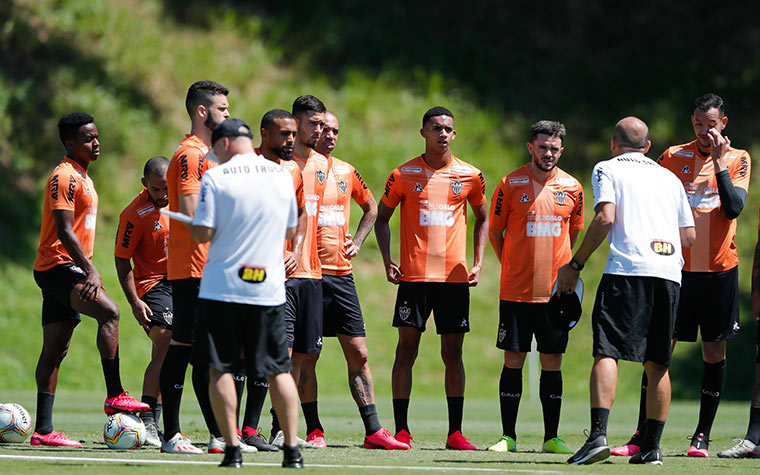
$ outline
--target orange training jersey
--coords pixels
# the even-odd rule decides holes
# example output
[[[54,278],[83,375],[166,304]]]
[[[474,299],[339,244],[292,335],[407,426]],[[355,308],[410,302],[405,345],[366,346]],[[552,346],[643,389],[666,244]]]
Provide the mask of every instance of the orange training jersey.
[[[569,231],[582,229],[584,225],[583,190],[581,184],[574,178],[559,168],[543,183],[530,172],[529,165],[524,165],[502,179],[493,194],[489,220],[489,230],[506,231],[501,257],[502,262],[500,300],[523,302],[548,302],[559,267],[570,261],[571,253]]]
[[[428,166],[420,155],[392,171],[387,180],[382,200],[386,206],[394,208],[401,202],[400,268],[404,275],[400,280],[414,282],[468,282],[469,269],[466,261],[467,225],[466,200],[473,206],[481,206],[485,201],[485,181],[480,171],[452,155],[449,163],[441,169],[436,170]]]
[[[38,255],[33,267],[37,271],[49,270],[57,265],[73,261],[58,237],[52,210],[68,210],[74,212],[73,231],[80,242],[87,256],[92,258],[98,203],[98,197],[92,181],[85,170],[76,162],[65,156],[64,159],[52,172],[45,189]]]
[[[337,158],[332,158],[323,199],[319,207],[317,238],[319,256],[324,274],[335,275],[346,275],[352,272],[351,260],[345,256],[344,247],[345,237],[349,230],[351,199],[360,205],[367,203],[372,195],[358,171],[351,165]]]
[[[167,276],[167,251],[169,236],[169,218],[159,212],[160,208],[155,205],[145,188],[120,214],[119,225],[116,239],[114,256],[121,258],[134,260],[134,279],[138,297],[142,296],[155,285]]]
[[[304,239],[301,259],[295,272],[289,278],[300,278],[321,279],[321,265],[317,245],[317,230],[319,205],[323,198],[329,167],[328,159],[311,148],[309,155],[305,160],[294,153],[292,161],[297,164],[302,173],[303,185],[303,192],[305,200],[306,220],[307,224]]]
[[[187,194],[200,194],[200,181],[205,170],[215,166],[216,162],[204,158],[209,149],[196,135],[187,135],[174,154],[167,171],[169,202],[168,208],[172,211],[179,211],[179,196]],[[169,238],[167,274],[170,280],[202,277],[202,271],[207,259],[208,243],[200,244],[193,240],[188,227],[178,223],[173,228]]]
[[[736,233],[736,219],[728,220],[722,209],[715,174],[714,163],[711,157],[703,157],[699,151],[696,140],[689,143],[670,147],[658,158],[658,163],[673,172],[683,183],[694,217],[696,232],[696,241],[691,248],[683,248],[684,271],[699,272],[718,272],[728,270],[738,265],[737,249],[734,240]],[[744,150],[729,148],[725,158],[732,184],[748,192],[751,162],[748,152]]]

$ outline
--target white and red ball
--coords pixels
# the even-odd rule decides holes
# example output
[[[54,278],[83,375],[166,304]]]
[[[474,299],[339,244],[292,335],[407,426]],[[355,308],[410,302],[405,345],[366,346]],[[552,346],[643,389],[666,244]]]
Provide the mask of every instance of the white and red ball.
[[[30,414],[21,405],[14,403],[5,403],[0,405],[0,442],[9,442],[20,443],[25,441],[31,433],[32,427],[32,420]]]
[[[109,417],[104,427],[103,435],[105,443],[109,448],[119,450],[129,450],[138,448],[145,442],[146,436],[146,430],[142,421],[136,415],[125,413],[118,413]]]

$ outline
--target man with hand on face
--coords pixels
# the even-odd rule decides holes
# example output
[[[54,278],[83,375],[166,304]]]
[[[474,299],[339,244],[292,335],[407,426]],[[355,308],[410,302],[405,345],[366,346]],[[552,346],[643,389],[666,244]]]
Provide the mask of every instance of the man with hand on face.
[[[488,450],[502,452],[515,451],[517,438],[515,427],[522,390],[522,369],[535,334],[542,369],[539,390],[544,416],[544,437],[543,452],[568,454],[572,453],[558,433],[562,395],[561,362],[568,343],[568,329],[555,329],[549,318],[549,303],[558,268],[568,262],[579,231],[584,226],[583,189],[577,180],[556,166],[562,153],[566,130],[564,124],[543,120],[533,124],[527,146],[532,160],[503,178],[494,192],[489,219],[489,235],[491,244],[502,266],[497,347],[504,350],[504,363],[499,384],[503,436]]]
[[[398,341],[392,375],[393,404],[397,441],[409,444],[412,440],[407,420],[412,383],[412,368],[418,352],[419,343],[432,310],[434,314],[437,333],[441,335],[441,354],[445,367],[445,390],[447,398],[449,426],[446,448],[457,450],[477,450],[461,433],[464,396],[465,374],[462,358],[462,347],[465,333],[469,331],[469,287],[478,284],[488,233],[488,210],[485,195],[485,181],[480,171],[451,154],[450,146],[455,134],[453,113],[441,106],[432,108],[424,114],[420,133],[425,141],[425,153],[415,158],[392,171],[386,182],[384,194],[378,206],[378,218],[374,229],[389,282],[399,285],[392,324],[398,328]],[[389,221],[395,208],[401,206],[401,227],[400,266],[391,259]],[[466,203],[471,206],[476,219],[473,232],[474,248],[474,264],[469,270],[466,261]]]
[[[168,205],[168,188],[166,173],[169,163],[167,158],[159,156],[149,159],[145,165],[142,181],[144,188],[121,213],[115,247],[115,264],[120,283],[137,321],[145,330],[152,342],[151,360],[144,373],[142,401],[150,406],[150,410],[143,412],[141,418],[145,424],[148,444],[159,447],[161,443],[156,422],[159,418],[161,410],[159,383],[160,370],[171,339],[172,310],[173,306],[171,288],[166,278],[167,257],[166,252],[169,236],[169,219],[158,211]]]

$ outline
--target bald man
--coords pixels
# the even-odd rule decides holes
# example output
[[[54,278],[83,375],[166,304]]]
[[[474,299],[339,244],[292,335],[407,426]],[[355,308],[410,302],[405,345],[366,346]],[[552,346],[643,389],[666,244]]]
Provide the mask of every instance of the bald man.
[[[606,428],[617,385],[617,360],[642,362],[648,378],[646,429],[640,451],[628,461],[635,464],[663,464],[659,443],[670,403],[670,382],[668,370],[672,357],[671,340],[675,323],[683,262],[681,247],[689,247],[695,239],[694,221],[683,186],[675,176],[644,155],[651,145],[646,124],[638,118],[626,117],[617,123],[611,142],[612,159],[598,163],[592,173],[595,215],[581,244],[571,261],[558,270],[558,290],[563,293],[571,293],[586,261],[609,234],[610,247],[608,262],[598,288],[593,313],[593,349],[594,361],[590,378],[591,429],[587,441],[567,462],[571,464],[592,464],[611,456],[606,436]]]

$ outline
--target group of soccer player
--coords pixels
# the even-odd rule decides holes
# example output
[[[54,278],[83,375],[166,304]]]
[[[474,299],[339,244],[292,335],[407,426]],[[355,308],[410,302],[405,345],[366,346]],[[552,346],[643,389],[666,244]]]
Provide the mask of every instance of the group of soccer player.
[[[550,303],[560,267],[567,265],[578,273],[585,264],[571,257],[580,230],[584,228],[583,188],[577,179],[557,167],[567,130],[560,122],[542,120],[532,125],[527,144],[529,162],[500,179],[488,208],[485,180],[480,170],[450,153],[456,134],[452,111],[436,106],[424,113],[420,133],[425,143],[424,153],[391,171],[378,204],[357,169],[333,155],[340,132],[338,117],[313,95],[295,99],[290,112],[274,108],[261,117],[259,155],[283,167],[291,175],[298,211],[296,234],[284,242],[285,290],[284,320],[288,354],[306,425],[306,440],[297,439],[299,447],[326,448],[325,430],[319,418],[316,367],[324,337],[337,336],[346,360],[349,386],[365,428],[364,448],[409,450],[414,441],[408,419],[414,362],[431,311],[441,340],[449,423],[445,446],[452,450],[477,450],[462,434],[465,376],[462,357],[464,337],[469,330],[469,287],[477,285],[488,240],[501,264],[497,347],[505,351],[499,386],[502,436],[488,451],[509,452],[517,450],[516,422],[522,391],[522,367],[535,337],[541,362],[540,395],[544,419],[543,453],[573,454],[558,433],[563,389],[561,367],[570,329],[555,324]],[[82,446],[53,429],[52,412],[58,372],[81,312],[98,320],[97,338],[107,390],[105,412],[138,412],[147,427],[147,442],[168,453],[204,453],[180,432],[180,405],[188,363],[193,365],[192,384],[210,435],[208,453],[224,453],[229,446],[215,418],[207,334],[215,322],[199,313],[199,291],[210,245],[194,240],[191,228],[160,213],[161,208],[193,217],[201,200],[201,177],[217,163],[212,148],[221,124],[230,118],[227,87],[212,81],[197,81],[188,88],[185,105],[191,121],[190,130],[170,159],[157,155],[146,162],[141,180],[144,188],[121,213],[115,247],[116,271],[132,313],[152,341],[151,361],[145,371],[141,402],[129,396],[120,383],[118,348],[119,308],[106,292],[92,258],[98,199],[87,169],[99,156],[98,131],[92,116],[77,112],[64,115],[57,124],[66,155],[47,181],[35,278],[43,293],[43,347],[37,368],[37,417],[31,445]],[[725,380],[726,342],[739,332],[738,261],[735,243],[736,218],[745,206],[750,176],[750,157],[721,134],[728,121],[722,99],[708,93],[696,100],[691,118],[697,140],[667,149],[657,161],[681,181],[693,214],[696,241],[685,249],[677,319],[668,340],[694,341],[700,329],[704,363],[699,419],[687,455],[707,458],[709,437]],[[398,285],[393,320],[399,332],[392,375],[395,436],[381,426],[377,413],[363,318],[351,266],[373,227],[388,281]],[[284,466],[303,466],[298,451],[273,408],[270,438],[260,433],[259,422],[269,388],[268,374],[246,374],[248,356],[242,351],[234,372],[237,401],[237,446],[243,452],[285,450]],[[760,457],[760,360],[758,356],[748,432],[740,444],[717,455],[725,457]],[[647,416],[647,372],[642,378],[639,424],[631,441],[608,452],[628,457],[640,451],[652,418]],[[752,270],[752,312],[756,322],[760,314],[760,239]],[[398,205],[401,209],[399,263],[392,259],[389,221]],[[474,216],[472,266],[466,260],[468,202]],[[352,199],[363,213],[354,234],[349,229]],[[252,269],[240,278],[253,283],[265,280],[265,269]],[[158,428],[163,413],[163,433]]]

